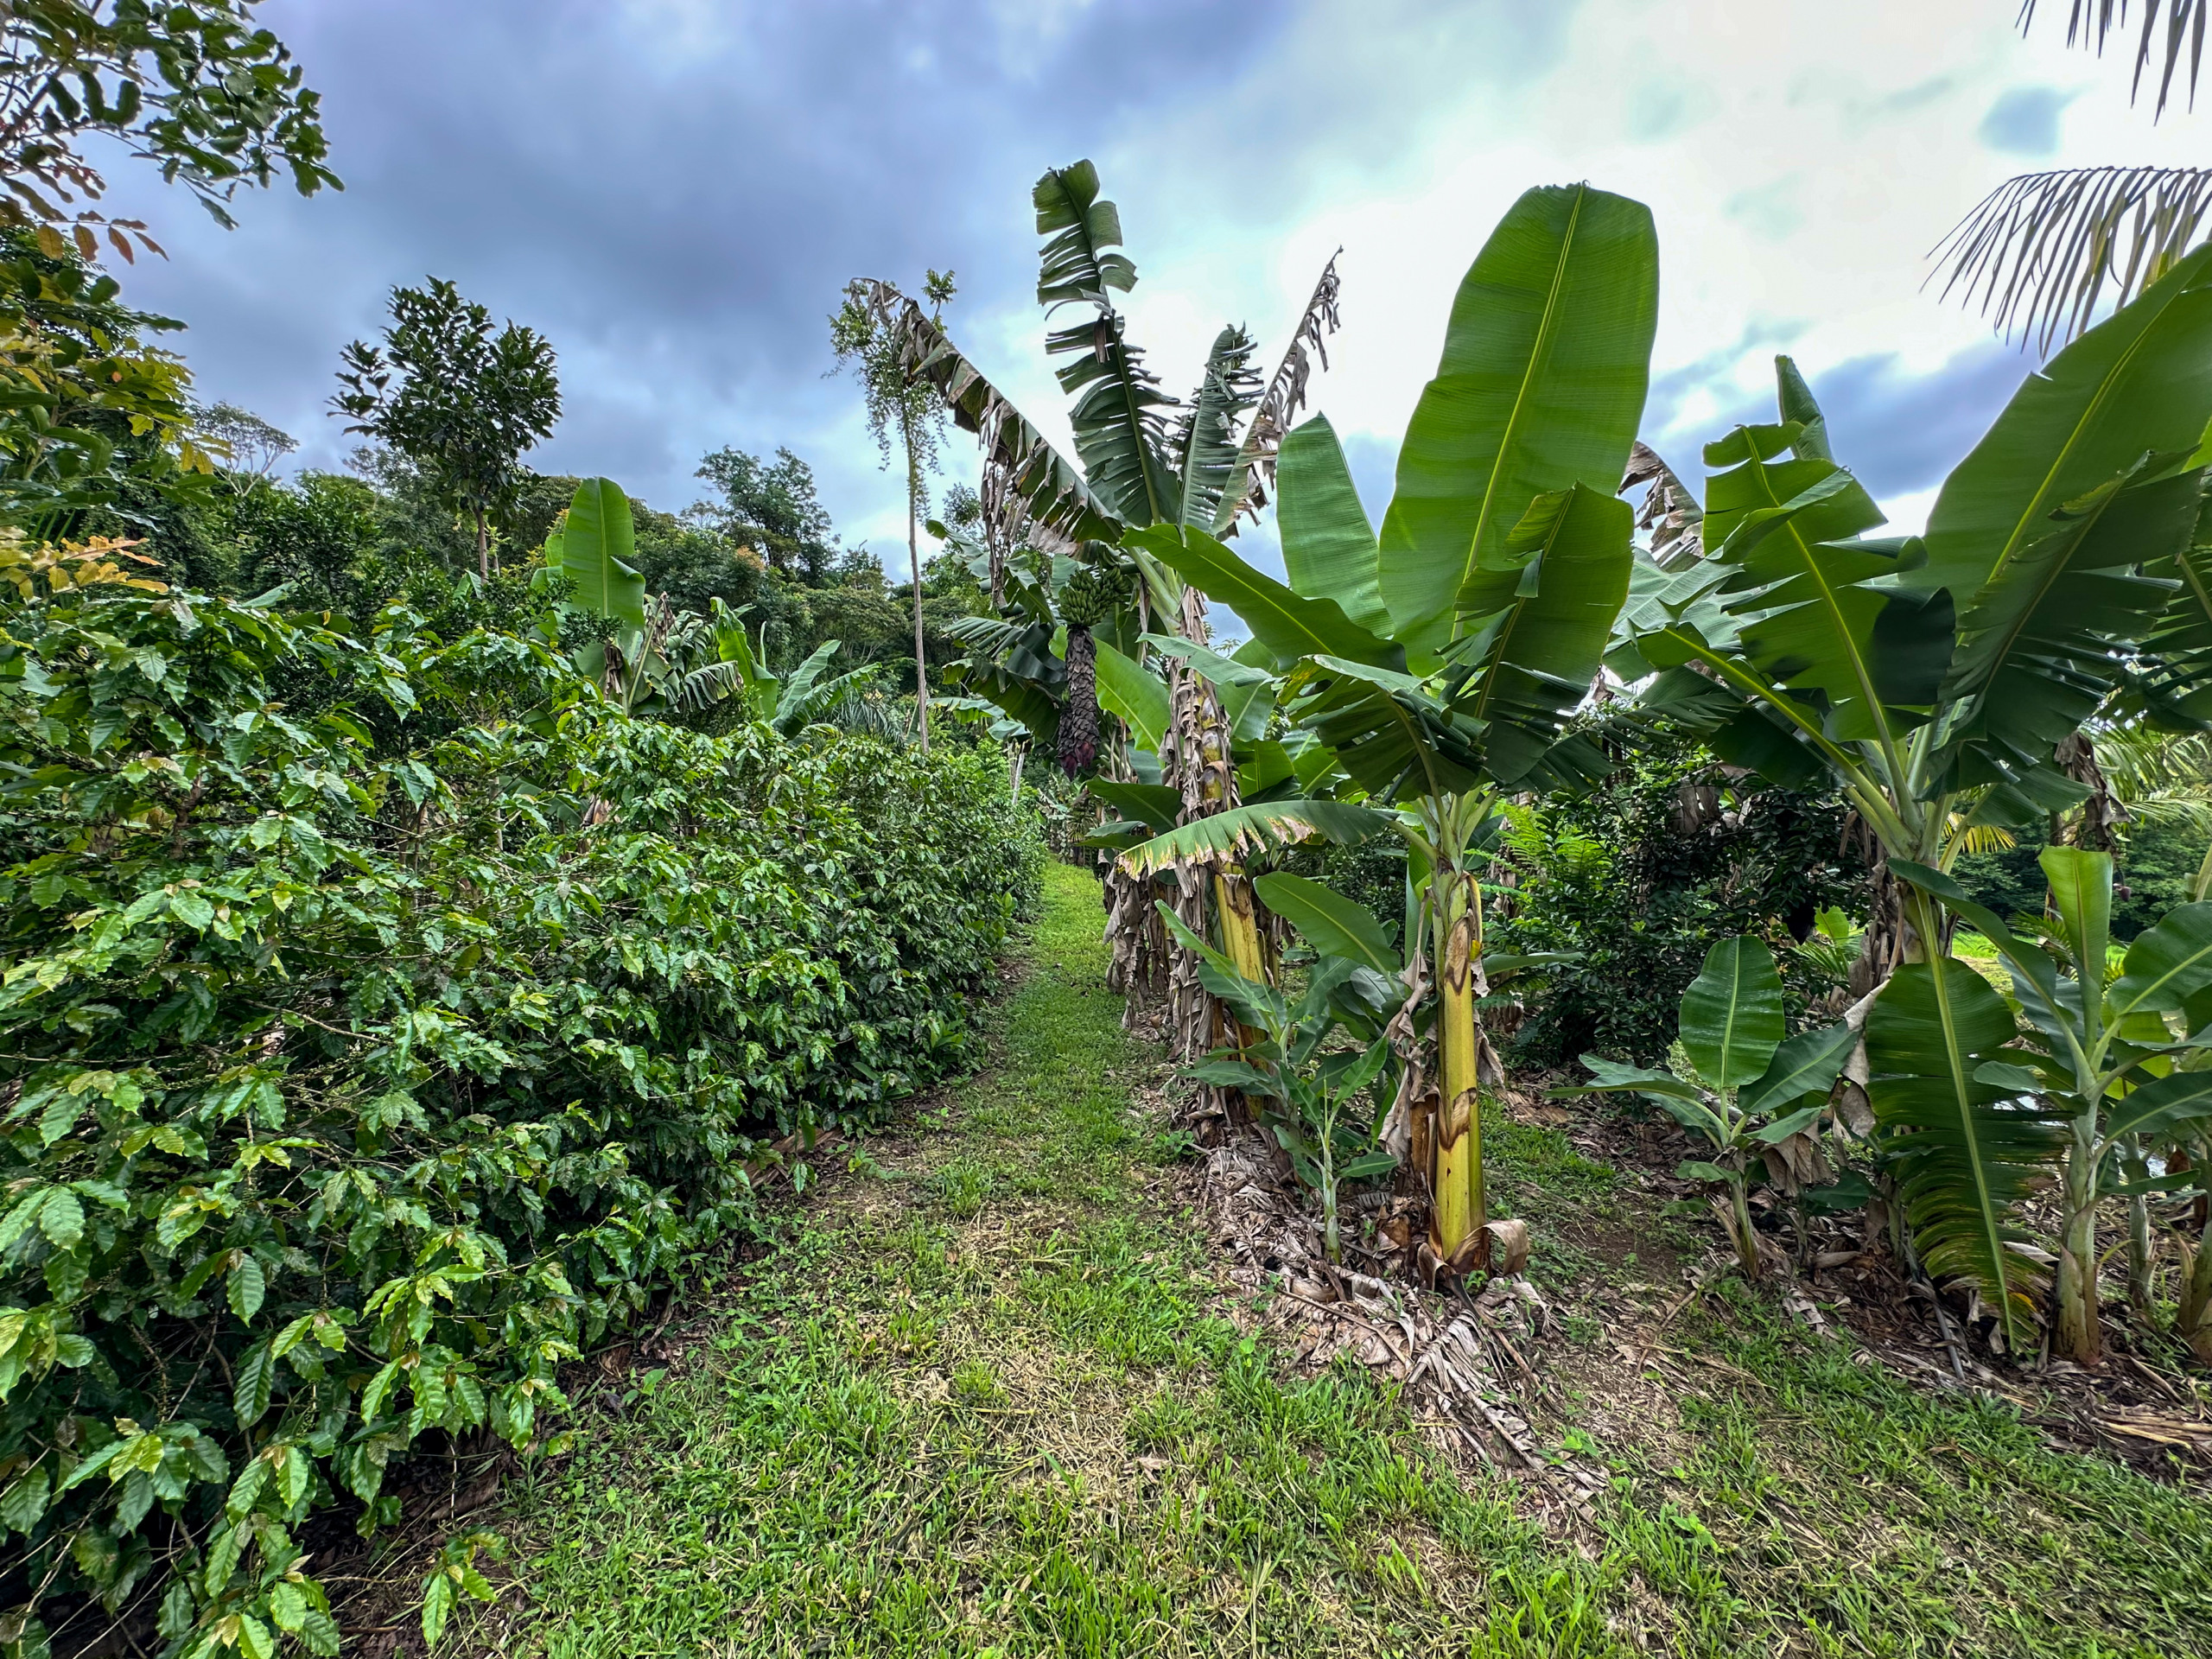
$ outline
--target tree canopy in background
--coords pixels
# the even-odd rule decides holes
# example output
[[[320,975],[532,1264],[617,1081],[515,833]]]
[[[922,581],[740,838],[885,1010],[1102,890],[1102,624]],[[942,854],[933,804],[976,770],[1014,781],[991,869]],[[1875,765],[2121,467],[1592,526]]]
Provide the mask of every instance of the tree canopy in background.
[[[732,541],[757,548],[772,569],[814,586],[827,582],[847,553],[836,543],[830,515],[819,500],[810,467],[787,448],[779,448],[772,463],[727,446],[704,456],[696,475],[712,485],[721,499],[696,501],[686,515]]]
[[[521,456],[550,433],[562,411],[554,353],[549,342],[533,330],[510,321],[494,334],[489,309],[460,296],[454,283],[433,277],[423,289],[395,286],[389,302],[392,321],[379,347],[357,340],[344,348],[334,410],[353,420],[347,429],[370,436],[399,452],[421,470],[438,501],[473,520],[480,574],[489,575],[493,516],[511,505],[522,480]]]

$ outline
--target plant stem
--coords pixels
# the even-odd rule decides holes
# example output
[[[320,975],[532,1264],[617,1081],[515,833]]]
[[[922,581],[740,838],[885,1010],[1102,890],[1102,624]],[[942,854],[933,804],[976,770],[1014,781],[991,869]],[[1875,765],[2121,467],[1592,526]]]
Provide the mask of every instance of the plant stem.
[[[1756,1281],[1761,1275],[1761,1262],[1748,1205],[1747,1183],[1745,1173],[1739,1168],[1730,1171],[1729,1189],[1736,1222],[1736,1242],[1740,1265],[1747,1279]]]
[[[2190,1272],[2183,1288],[2177,1328],[2199,1361],[2212,1363],[2212,1210],[2209,1210],[2205,1224],[2197,1240]]]
[[[912,415],[909,411],[901,421],[907,464],[908,535],[912,594],[913,632],[917,685],[916,691],[920,752],[925,756],[929,751],[929,719],[922,589],[918,563],[917,528],[918,500],[920,486]]]
[[[1432,882],[1440,1001],[1438,1031],[1441,1117],[1436,1135],[1435,1223],[1440,1252],[1448,1259],[1488,1221],[1481,1143],[1478,1055],[1480,1039],[1475,1019],[1473,976],[1480,946],[1479,895],[1467,874],[1455,866],[1439,868]]]
[[[2063,1357],[2088,1367],[2100,1363],[2101,1353],[2096,1281],[2097,1268],[2094,1147],[2077,1123],[2063,1176],[2067,1211],[2059,1261],[2055,1347]]]

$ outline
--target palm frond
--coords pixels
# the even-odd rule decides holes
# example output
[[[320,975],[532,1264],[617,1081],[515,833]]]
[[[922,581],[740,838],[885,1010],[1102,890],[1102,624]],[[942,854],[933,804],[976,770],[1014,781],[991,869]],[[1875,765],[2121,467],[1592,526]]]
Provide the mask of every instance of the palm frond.
[[[1341,327],[1338,304],[1341,283],[1335,269],[1341,248],[1326,263],[1239,447],[1230,481],[1217,505],[1211,533],[1224,540],[1233,535],[1239,516],[1256,518],[1274,484],[1280,443],[1304,405],[1315,359],[1326,370],[1325,337]]]
[[[2125,808],[2127,817],[2140,825],[2177,828],[2201,836],[2212,832],[2212,732],[2177,734],[2140,725],[2107,727],[2090,734],[2095,754],[2113,798]]]
[[[1093,495],[1083,476],[951,341],[943,327],[892,283],[866,279],[855,287],[893,343],[908,371],[934,385],[958,426],[977,435],[984,454],[985,507],[1016,522],[1013,532],[1051,550],[1068,552],[1081,540],[1117,538],[1120,523]]]
[[[2065,169],[2018,176],[1993,191],[1932,251],[1946,299],[1956,289],[2009,340],[2016,327],[2042,352],[2084,332],[2106,299],[2122,306],[2158,279],[2190,249],[2212,208],[2212,169],[2140,167]]]
[[[2184,48],[2189,62],[2189,103],[2192,105],[2204,48],[2208,10],[2212,10],[2212,0],[2143,0],[2142,23],[2131,86],[2131,101],[2140,96],[2145,73],[2152,62],[2159,22],[2166,24],[2155,118],[2163,115]],[[2071,0],[2067,35],[2068,47],[2080,46],[2101,56],[2109,34],[2126,27],[2127,0]],[[2038,0],[2023,0],[2018,21],[2024,34],[2032,26]]]
[[[1993,823],[1955,823],[1949,839],[1951,846],[1962,854],[1976,855],[2011,849],[2018,844],[2016,836],[2009,830]]]

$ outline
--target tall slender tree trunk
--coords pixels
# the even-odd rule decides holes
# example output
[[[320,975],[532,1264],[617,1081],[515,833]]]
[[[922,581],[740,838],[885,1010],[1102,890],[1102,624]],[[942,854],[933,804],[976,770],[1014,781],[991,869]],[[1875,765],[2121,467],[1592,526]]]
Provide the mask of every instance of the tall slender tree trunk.
[[[921,582],[919,571],[917,530],[918,500],[919,481],[911,423],[904,433],[908,473],[908,534],[912,595],[914,653],[917,677],[917,715],[920,750],[925,756],[929,751],[929,712]]]
[[[473,510],[480,576],[487,581],[490,575],[488,526],[485,512],[480,506]]]

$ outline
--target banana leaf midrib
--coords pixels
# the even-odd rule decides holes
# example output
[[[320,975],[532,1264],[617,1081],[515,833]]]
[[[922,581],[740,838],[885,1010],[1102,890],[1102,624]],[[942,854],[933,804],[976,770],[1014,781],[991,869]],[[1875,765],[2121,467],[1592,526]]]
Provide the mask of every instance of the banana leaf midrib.
[[[1891,776],[1892,785],[1902,791],[1905,776],[1897,736],[1888,720],[1888,712],[1875,685],[1871,665],[1851,629],[1834,586],[1818,563],[1793,518],[1783,524],[1779,531],[1796,550],[1799,564],[1811,581],[1844,652]],[[1786,505],[1776,498],[1766,465],[1753,449],[1751,461],[1762,495],[1776,509]]]
[[[2025,508],[2018,514],[1984,582],[1985,588],[1999,581],[2020,551],[2030,525],[2046,516],[2057,477],[2088,432],[2092,423],[2111,396],[2120,378],[2156,330],[2155,319],[2140,329],[2100,380],[2094,393],[2073,422],[2066,442],[2060,447]]]
[[[1544,312],[1502,432],[1457,585],[1463,589],[1476,569],[1503,472],[1539,370],[1547,362],[1567,269],[1574,247],[1581,213],[1588,194],[1587,185],[1576,186],[1575,196],[1547,296]],[[1462,637],[1455,607],[1452,638]]]
[[[1951,1074],[1952,1097],[1959,1111],[1962,1141],[1966,1148],[1974,1185],[1975,1205],[1998,1281],[1997,1289],[2001,1322],[2009,1334],[2012,1323],[2010,1284],[2005,1271],[2005,1245],[2001,1222],[1993,1199],[1980,1141],[1976,1130],[1969,1077],[1962,1069],[1960,1038],[1945,970],[1953,959],[1940,955],[1928,963],[1935,1001],[1943,1034],[1945,1062]]]

